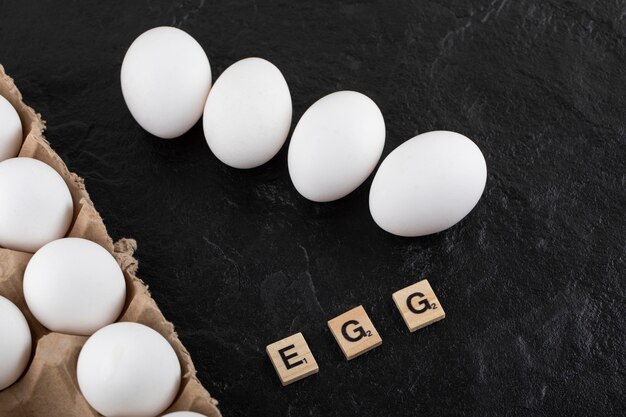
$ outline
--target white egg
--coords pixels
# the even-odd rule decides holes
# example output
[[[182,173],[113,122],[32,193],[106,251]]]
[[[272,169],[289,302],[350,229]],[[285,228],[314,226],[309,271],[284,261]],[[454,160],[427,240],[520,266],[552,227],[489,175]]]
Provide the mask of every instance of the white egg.
[[[19,157],[6,160],[0,163],[0,246],[11,249],[27,252],[34,252],[46,243],[64,236],[67,232],[72,220],[73,212],[72,198],[69,189],[61,176],[52,168],[46,164],[36,159]]]
[[[96,411],[107,417],[152,417],[162,412],[170,406],[178,392],[181,379],[181,369],[176,353],[164,337],[154,330],[142,324],[131,322],[121,322],[109,325],[99,330],[88,339],[80,352],[77,364],[77,377],[80,390],[87,401]]]
[[[204,106],[212,81],[209,61],[201,45],[192,37],[182,30],[171,27],[157,27],[145,32],[134,41],[126,53],[121,67],[121,82],[122,92],[126,103],[135,120],[148,132],[158,137],[167,139],[180,136],[190,129],[201,117]]]
[[[311,201],[324,202],[336,200],[349,194],[365,181],[374,169],[381,156],[385,140],[385,124],[380,109],[371,99],[361,93],[350,91],[340,91],[328,95],[315,102],[302,116],[295,129],[291,139],[288,155],[288,167],[292,182],[299,193]]]
[[[22,135],[23,135],[21,122],[18,113],[8,100],[1,96],[0,97],[0,162],[10,158],[17,156],[21,147],[23,139]]]
[[[125,301],[126,291],[124,276],[115,258],[103,247],[89,240],[78,238],[64,238],[48,243],[38,250],[30,260],[24,274],[23,287],[25,300],[30,310],[38,321],[52,331],[63,333],[81,335],[89,335],[102,327],[115,321],[121,313]]]
[[[23,373],[28,363],[30,357],[32,340],[30,330],[26,320],[19,308],[6,298],[0,296],[0,391],[13,384]]]
[[[205,138],[210,148],[219,160],[232,167],[245,169],[256,167],[265,163],[275,156],[285,142],[290,129],[292,113],[292,103],[288,86],[280,70],[271,63],[261,58],[246,58],[235,63],[225,70],[215,83],[208,97],[204,110],[203,123]]]
[[[481,196],[485,187],[487,172],[485,160],[479,148],[468,138],[458,133],[447,131],[434,131],[419,135],[405,142],[390,153],[385,159],[378,170],[371,186],[369,202],[372,217],[381,228],[396,235],[410,237],[426,235],[439,232],[452,226],[462,219],[474,208]]]
[[[194,412],[186,411],[177,411],[179,412],[174,412],[163,415],[162,417],[207,417],[202,414]]]

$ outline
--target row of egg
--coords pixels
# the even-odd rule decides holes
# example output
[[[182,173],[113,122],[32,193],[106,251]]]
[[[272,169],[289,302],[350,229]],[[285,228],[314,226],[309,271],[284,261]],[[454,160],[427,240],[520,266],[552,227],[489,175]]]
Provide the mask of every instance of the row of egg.
[[[184,134],[202,117],[205,138],[211,150],[219,160],[232,167],[243,169],[256,167],[265,163],[277,154],[287,139],[292,120],[292,102],[288,85],[279,69],[262,58],[249,58],[238,61],[226,69],[212,86],[211,68],[207,56],[199,43],[184,31],[170,27],[158,27],[143,33],[132,43],[123,60],[121,71],[121,85],[124,98],[132,115],[145,130],[160,138],[173,138]],[[377,224],[386,231],[403,236],[419,236],[438,232],[455,224],[471,211],[483,192],[486,180],[486,165],[482,153],[474,143],[463,135],[447,131],[435,131],[416,136],[395,149],[382,163],[373,181],[369,201],[371,214]],[[288,168],[291,179],[297,191],[307,199],[318,202],[333,201],[348,195],[366,180],[379,162],[385,143],[385,122],[379,107],[368,96],[352,91],[339,91],[323,97],[308,108],[296,125],[291,138],[288,153]]]
[[[77,364],[77,378],[80,390],[88,403],[104,416],[155,416],[170,406],[178,392],[181,379],[180,363],[170,343],[152,328],[136,323],[126,322],[114,323],[121,314],[126,298],[126,283],[118,263],[108,251],[96,243],[80,238],[64,238],[71,224],[74,210],[71,194],[63,178],[52,168],[39,160],[14,156],[19,152],[23,139],[19,115],[6,99],[0,95],[0,247],[34,253],[28,264],[23,276],[23,292],[26,303],[34,318],[50,331],[68,334],[90,336],[81,350]],[[31,356],[32,340],[30,329],[24,315],[10,300],[0,296],[0,391],[17,381],[24,372]],[[167,414],[176,417],[203,417],[191,411]]]
[[[23,279],[23,290],[25,301],[34,318],[51,331],[68,334],[89,336],[80,352],[77,363],[77,379],[80,390],[88,403],[103,416],[155,416],[170,406],[179,391],[181,379],[181,367],[174,349],[164,337],[150,327],[134,322],[115,322],[121,314],[126,298],[126,286],[123,274],[116,260],[106,249],[91,241],[79,238],[64,238],[47,243],[33,255],[26,268]],[[18,307],[6,298],[0,297],[0,391],[11,385],[24,373],[31,355],[32,340],[28,323]],[[167,414],[179,417],[200,416],[194,412]]]

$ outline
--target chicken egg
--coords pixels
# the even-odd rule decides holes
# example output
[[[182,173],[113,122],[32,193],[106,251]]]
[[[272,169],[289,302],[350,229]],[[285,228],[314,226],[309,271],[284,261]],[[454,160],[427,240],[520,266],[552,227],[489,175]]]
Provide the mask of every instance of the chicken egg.
[[[201,117],[205,102],[211,86],[211,70],[209,61],[202,47],[192,36],[177,28],[164,26],[151,29],[139,36],[131,45],[125,55],[121,69],[121,87],[125,102],[136,121],[148,132],[158,137],[168,139],[180,136],[189,130]]]
[[[291,179],[298,192],[307,199],[318,202],[326,202],[336,200],[345,196],[353,191],[364,182],[374,169],[381,156],[385,141],[385,124],[380,108],[368,97],[355,91],[340,91],[328,95],[315,102],[303,115],[296,126],[290,142],[288,156],[288,168]]]
[[[0,162],[18,155],[23,139],[23,134],[21,122],[18,113],[8,100],[2,96],[0,96]]]
[[[0,162],[0,246],[10,249],[33,253],[46,243],[62,237],[67,233],[73,217],[73,204],[70,192],[64,180],[53,168],[42,162],[33,158],[17,157]]]
[[[30,310],[38,321],[52,331],[80,335],[89,335],[102,327],[115,321],[120,314],[125,302],[126,288],[123,273],[114,257],[105,249],[96,243],[82,238],[65,238],[50,242],[38,250],[29,261],[24,274],[23,287],[25,300]]]
[[[369,204],[372,217],[381,228],[393,234],[408,237],[422,236],[439,232],[449,228],[464,218],[475,206],[483,193],[487,176],[487,170],[484,156],[474,142],[460,134],[448,131],[434,131],[418,135],[400,145],[386,157],[376,173],[370,191]]]
[[[86,342],[80,352],[77,364],[77,377],[80,390],[87,401],[96,411],[107,417],[153,417],[163,412],[172,403],[178,392],[181,379],[181,368],[174,349],[164,337],[153,329],[142,324],[131,322],[119,322],[104,327],[93,334]]]
[[[23,373],[28,363],[30,357],[32,341],[29,326],[22,312],[8,299],[0,296],[0,391],[13,384]]]
[[[218,79],[209,94],[204,110],[203,123],[205,138],[211,150],[221,162],[236,168],[253,168],[265,163],[275,156],[285,142],[290,129],[292,113],[292,102],[288,86],[280,70],[271,63],[261,58],[246,58],[235,63],[226,69]]]

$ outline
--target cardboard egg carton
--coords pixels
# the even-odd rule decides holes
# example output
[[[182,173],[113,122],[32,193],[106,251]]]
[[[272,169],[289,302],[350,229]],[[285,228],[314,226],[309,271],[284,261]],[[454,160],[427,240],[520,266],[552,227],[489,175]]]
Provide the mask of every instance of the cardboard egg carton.
[[[122,239],[114,243],[86,191],[82,178],[70,172],[62,160],[51,148],[43,135],[45,124],[40,115],[24,104],[20,93],[11,79],[0,64],[0,92],[16,109],[21,119],[25,140],[18,156],[35,158],[48,164],[60,174],[68,185],[73,198],[74,208],[73,222],[67,236],[85,238],[100,244],[114,255],[121,267],[126,281],[127,295],[123,312],[118,321],[130,321],[142,323],[156,330],[168,340],[175,350],[181,365],[182,379],[179,392],[174,402],[166,412],[186,410],[198,412],[210,417],[221,417],[217,403],[204,388],[196,377],[196,371],[188,352],[179,340],[172,324],[165,319],[149,292],[147,287],[136,275],[138,263],[133,254],[136,244],[133,239]],[[10,300],[19,307],[29,323],[33,341],[31,360],[25,372],[17,382],[0,392],[0,417],[18,416],[22,417],[39,416],[53,417],[58,416],[100,416],[88,404],[80,392],[76,375],[76,366],[79,353],[88,337],[62,334],[50,331],[36,321],[26,305],[22,289],[23,272],[32,254],[0,248],[0,294]]]

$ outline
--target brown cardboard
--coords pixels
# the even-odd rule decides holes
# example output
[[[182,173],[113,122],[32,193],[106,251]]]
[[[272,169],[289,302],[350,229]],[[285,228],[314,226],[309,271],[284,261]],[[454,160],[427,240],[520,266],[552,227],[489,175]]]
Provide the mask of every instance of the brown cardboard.
[[[0,64],[0,92],[15,108],[20,116],[25,137],[19,156],[38,159],[53,167],[65,180],[71,192],[74,204],[74,217],[68,236],[85,238],[100,244],[113,254],[123,270],[127,286],[127,299],[123,312],[118,321],[135,321],[149,326],[164,336],[174,348],[181,364],[183,376],[180,389],[175,401],[165,413],[184,410],[194,411],[210,417],[221,417],[216,402],[202,386],[196,376],[196,371],[188,352],[179,340],[172,324],[165,319],[150,294],[147,287],[136,275],[138,261],[132,256],[137,244],[133,239],[122,239],[114,243],[108,234],[105,226],[88,195],[82,179],[69,171],[63,161],[51,148],[43,135],[45,125],[40,115],[23,103],[21,95],[11,78],[6,75]],[[29,324],[33,338],[33,353],[28,368],[19,380],[11,386],[0,392],[0,416],[47,417],[96,416],[100,415],[88,405],[80,392],[76,378],[76,364],[79,352],[88,337],[67,335],[49,331],[36,321],[26,306],[22,291],[23,272],[32,254],[0,248],[0,294],[15,303],[24,314]]]

